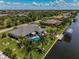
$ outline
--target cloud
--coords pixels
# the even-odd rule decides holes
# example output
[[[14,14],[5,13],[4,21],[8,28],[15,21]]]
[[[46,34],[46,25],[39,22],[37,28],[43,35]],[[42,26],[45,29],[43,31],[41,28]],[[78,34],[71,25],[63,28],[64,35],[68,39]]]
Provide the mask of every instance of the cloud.
[[[73,0],[73,2],[77,2],[79,0]]]
[[[63,0],[56,0],[56,1],[49,3],[53,6],[66,6],[68,4]]]
[[[65,0],[58,0],[62,2]]]
[[[6,4],[10,5],[11,3],[10,2],[6,2]]]
[[[31,9],[40,8],[45,8],[43,9],[50,8],[48,9],[52,8],[50,9],[56,8],[60,8],[58,9],[62,8],[66,8],[64,7],[69,8],[73,7],[71,8],[78,7],[79,7],[79,2],[68,3],[64,1],[66,0],[56,0],[53,2],[51,1],[47,3],[40,2],[40,3],[33,1],[35,2],[30,3],[26,3],[14,2],[10,2],[0,1],[0,10],[4,5],[5,7],[4,6],[4,10],[6,6],[6,8],[13,9],[13,8],[22,9],[20,8],[28,9],[33,8]],[[77,1],[79,0],[75,0],[73,1]],[[1,6],[2,6],[2,7],[1,8]],[[28,7],[25,7],[26,6]]]
[[[34,5],[39,5],[35,2],[31,3]]]
[[[0,1],[0,4],[4,4],[5,2],[4,1]]]
[[[14,2],[15,3],[11,3],[13,4],[11,5],[20,6],[24,4],[18,2]]]
[[[73,2],[74,3],[68,3],[64,1],[66,0],[56,0],[53,2],[51,1],[47,3],[41,3],[33,2],[30,4],[28,5],[37,6],[53,6],[53,7],[57,6],[62,7],[60,6],[65,6],[70,7],[70,6],[74,7],[75,6],[79,6],[79,5],[78,1],[77,3]],[[76,1],[78,0],[74,0]]]
[[[4,3],[4,1],[0,1],[0,3]]]
[[[32,2],[30,5],[35,6],[41,6],[43,3]]]
[[[75,3],[71,4],[74,6],[79,6],[79,2]]]
[[[78,0],[74,0],[73,4],[72,2],[70,3],[65,2],[65,0],[57,0],[51,3],[51,5],[55,6],[59,6],[59,7],[63,6],[70,7],[70,6],[74,7],[78,7],[79,5],[79,4]]]
[[[18,3],[14,2],[12,3],[10,2],[0,1],[0,5],[10,6],[11,5],[19,6],[22,5],[21,3],[17,2]]]
[[[0,5],[8,5],[9,3],[10,2],[0,1]]]
[[[78,6],[79,4],[79,3],[74,3],[76,2],[69,4],[71,3],[67,3],[63,0],[56,0],[53,2],[51,1],[47,3],[38,3],[34,1],[35,2],[29,3],[24,3],[14,2],[10,2],[0,1],[0,5],[4,5],[8,6],[12,5],[10,6],[28,6],[26,5],[31,6],[69,6],[67,5]],[[73,0],[76,1],[78,0]]]

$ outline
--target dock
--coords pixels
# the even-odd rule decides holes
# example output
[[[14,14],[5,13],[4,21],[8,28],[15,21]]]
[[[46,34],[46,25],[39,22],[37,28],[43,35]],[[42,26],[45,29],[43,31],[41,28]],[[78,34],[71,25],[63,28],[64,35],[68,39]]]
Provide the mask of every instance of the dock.
[[[62,39],[64,35],[62,34],[58,35],[56,35],[56,37],[58,40],[62,40]]]

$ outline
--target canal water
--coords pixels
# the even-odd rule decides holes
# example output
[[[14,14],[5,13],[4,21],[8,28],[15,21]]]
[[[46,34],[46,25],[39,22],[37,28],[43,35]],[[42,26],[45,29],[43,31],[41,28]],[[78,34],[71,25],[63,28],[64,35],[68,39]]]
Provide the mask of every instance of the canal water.
[[[46,57],[45,59],[79,59],[79,13],[76,17],[77,21],[76,19],[76,22],[72,23],[70,27],[73,29],[72,38],[68,40],[64,40],[64,38],[62,41],[58,41],[55,45],[50,51]]]

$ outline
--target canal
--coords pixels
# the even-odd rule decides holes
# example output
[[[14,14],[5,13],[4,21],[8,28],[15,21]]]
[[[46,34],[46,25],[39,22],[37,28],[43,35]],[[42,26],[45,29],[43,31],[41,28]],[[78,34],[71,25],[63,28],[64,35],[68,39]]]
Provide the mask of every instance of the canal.
[[[72,23],[70,27],[73,29],[72,36],[72,38],[68,40],[64,40],[64,38],[62,41],[58,41],[55,45],[50,51],[46,57],[44,58],[47,59],[79,59],[79,13],[76,17],[77,21],[76,19],[76,22]]]

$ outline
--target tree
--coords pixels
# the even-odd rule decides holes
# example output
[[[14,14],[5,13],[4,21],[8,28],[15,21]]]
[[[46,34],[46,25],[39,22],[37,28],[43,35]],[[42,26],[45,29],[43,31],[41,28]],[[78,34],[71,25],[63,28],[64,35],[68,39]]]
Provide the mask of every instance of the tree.
[[[4,24],[4,26],[8,28],[12,26],[12,22],[10,18],[6,18],[8,19],[5,19]]]
[[[55,27],[51,28],[53,27],[46,27],[45,31],[46,29],[46,32],[51,33],[58,31],[57,30],[57,28]]]
[[[11,59],[17,59],[16,56],[16,54],[13,54],[11,57]]]
[[[9,48],[5,48],[3,51],[3,53],[9,57],[13,56],[12,55],[12,50]]]
[[[6,33],[3,33],[1,38],[5,38],[7,36]]]

